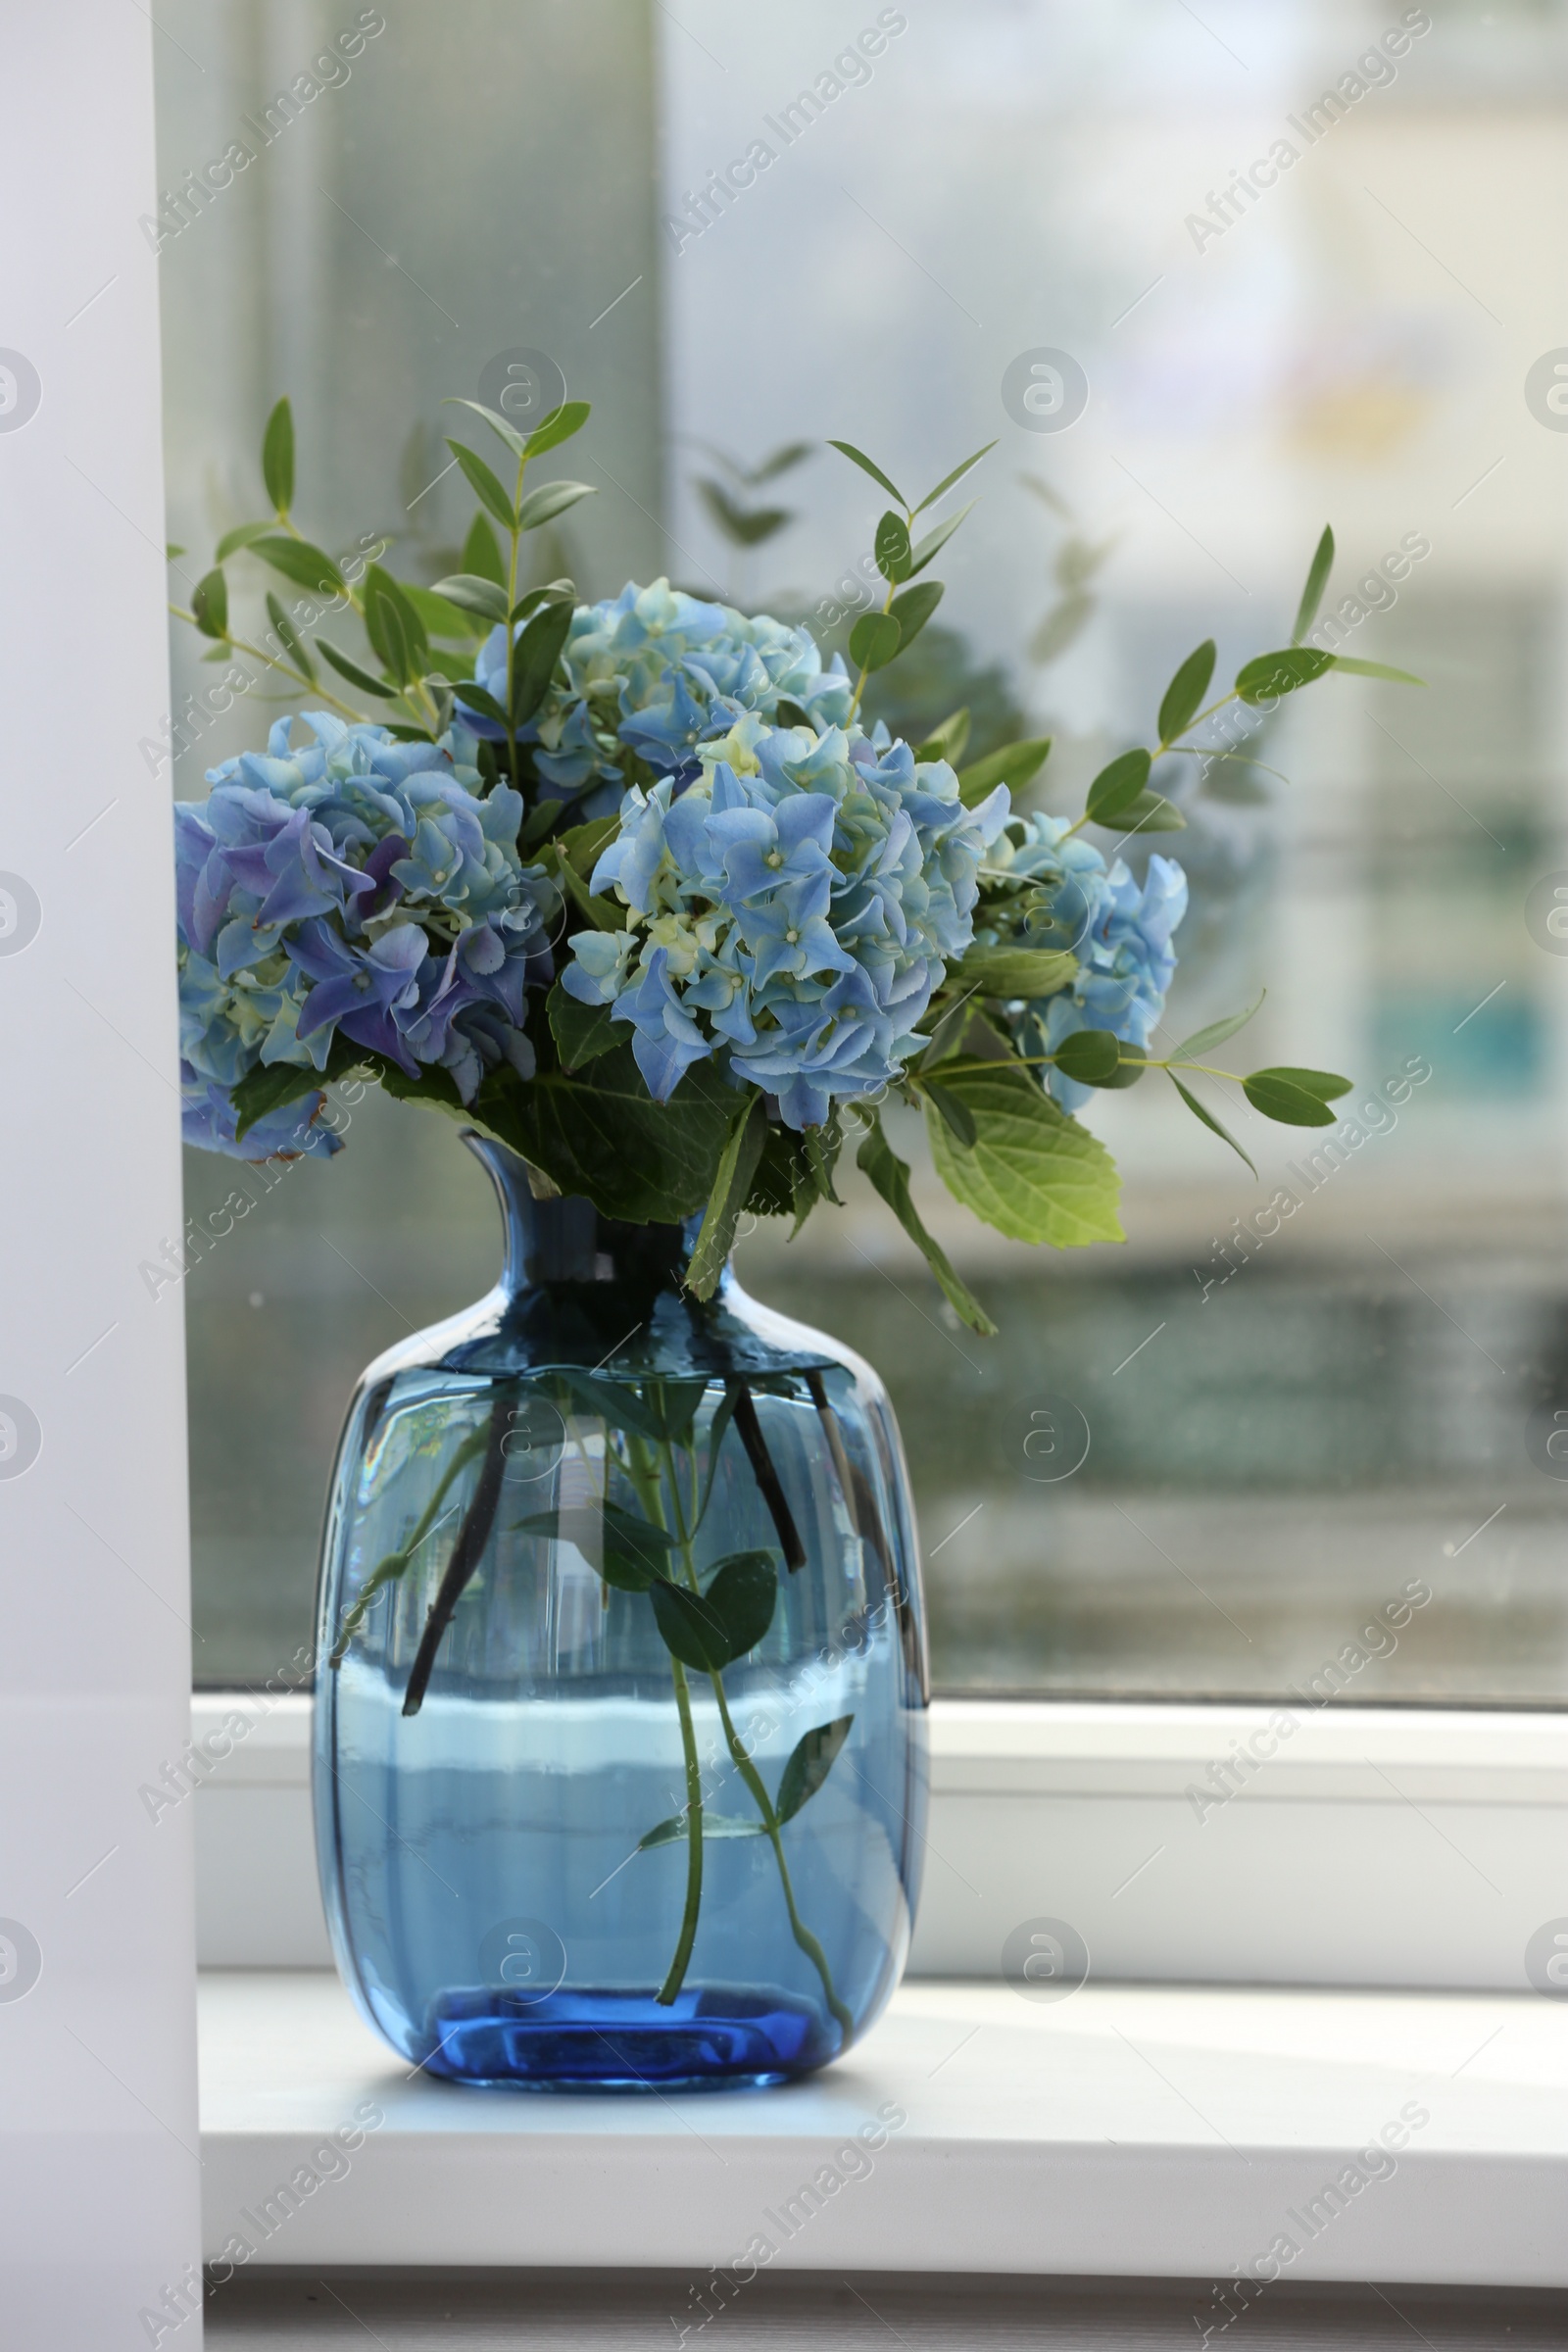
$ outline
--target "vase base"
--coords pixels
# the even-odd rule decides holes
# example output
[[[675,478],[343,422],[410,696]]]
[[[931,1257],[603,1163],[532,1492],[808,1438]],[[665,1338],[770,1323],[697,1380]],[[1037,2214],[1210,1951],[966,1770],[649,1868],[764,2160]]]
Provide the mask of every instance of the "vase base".
[[[704,1985],[685,1988],[665,2007],[650,1991],[562,1990],[531,2001],[489,1988],[460,1988],[436,1996],[428,2016],[424,2072],[473,2086],[548,2090],[682,2090],[777,2086],[819,2068],[840,2051],[838,2028],[804,2003],[775,1989]]]

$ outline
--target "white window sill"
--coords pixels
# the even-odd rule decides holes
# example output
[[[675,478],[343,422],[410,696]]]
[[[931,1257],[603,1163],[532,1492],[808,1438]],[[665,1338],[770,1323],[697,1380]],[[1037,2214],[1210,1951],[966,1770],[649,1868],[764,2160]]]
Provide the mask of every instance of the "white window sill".
[[[1381,2279],[1432,2284],[1568,2285],[1568,2009],[1535,1997],[1096,1984],[1038,2006],[999,1985],[906,1983],[881,2023],[844,2062],[786,2091],[650,2098],[480,2094],[410,2075],[359,2019],[335,1978],[319,1972],[212,1972],[202,1982],[204,2251],[215,2262],[237,2233],[260,2265],[429,2265],[731,2269],[759,2236],[773,2248],[767,2268],[1223,2278],[1279,2264],[1286,2280]],[[276,2193],[358,2110],[384,2118],[293,2210]],[[842,2178],[861,2167],[835,2154],[882,2110],[906,2116],[859,2176],[812,2203],[799,2194],[828,2165]],[[1397,2153],[1359,2166],[1367,2185],[1320,2200],[1400,2111],[1423,2116]]]
[[[996,1979],[1006,1936],[1029,1917],[1066,1919],[1088,1944],[1093,1980],[1526,1990],[1525,1948],[1538,1928],[1568,1910],[1560,1865],[1568,1844],[1568,1715],[1343,1708],[1303,1712],[1281,1740],[1268,1707],[1032,1702],[948,1699],[931,1708],[931,1802],[921,1904],[909,1969],[914,1978]],[[222,1761],[207,1767],[197,1802],[199,1955],[210,1967],[324,1967],[330,1958],[317,1886],[309,1793],[310,1699],[236,1695],[197,1698],[192,1728],[200,1739],[232,1715],[250,1726]],[[1274,1746],[1228,1801],[1195,1801],[1210,1771],[1249,1743]]]

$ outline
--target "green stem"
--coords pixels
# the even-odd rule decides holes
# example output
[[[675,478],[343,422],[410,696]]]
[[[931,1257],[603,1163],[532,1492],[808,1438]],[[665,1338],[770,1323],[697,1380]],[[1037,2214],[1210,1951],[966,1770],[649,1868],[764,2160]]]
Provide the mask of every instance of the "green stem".
[[[671,1657],[671,1668],[681,1730],[687,1792],[688,1830],[688,1852],[685,1901],[679,1936],[666,1978],[656,1999],[660,2005],[671,2006],[679,1995],[691,1956],[698,1925],[703,1881],[702,1784],[686,1673],[680,1661]]]
[[[516,789],[517,775],[517,754],[515,725],[513,718],[515,649],[515,628],[511,614],[516,602],[516,582],[521,533],[515,526],[510,532],[511,544],[508,583],[506,700],[507,716],[506,737],[509,753],[509,781]],[[520,510],[526,458],[520,457],[518,463],[514,504],[514,512]]]
[[[782,1843],[781,1827],[764,1785],[736,1731],[729,1712],[719,1672],[710,1671],[710,1678],[733,1761],[759,1808],[775,1856],[794,1939],[810,1960],[821,1979],[828,2006],[848,2044],[854,2031],[854,2017],[837,1994],[826,1954],[819,1940],[801,1919]]]

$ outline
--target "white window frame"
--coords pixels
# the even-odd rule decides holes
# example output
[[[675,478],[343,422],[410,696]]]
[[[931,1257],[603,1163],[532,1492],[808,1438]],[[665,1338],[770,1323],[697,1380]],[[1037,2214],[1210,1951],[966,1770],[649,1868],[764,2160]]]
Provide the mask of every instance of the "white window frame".
[[[1427,1709],[937,1699],[931,1709],[931,1806],[911,1975],[994,1980],[1005,1936],[1030,1918],[1065,1919],[1085,1938],[1094,1977],[1113,1981],[1345,1985],[1525,1991],[1528,1938],[1568,1905],[1568,1714]],[[326,1967],[331,1961],[317,1886],[310,1804],[310,1697],[231,1692],[194,1698],[191,1751],[170,1761],[166,1787],[195,1799],[200,1959],[216,1967]]]

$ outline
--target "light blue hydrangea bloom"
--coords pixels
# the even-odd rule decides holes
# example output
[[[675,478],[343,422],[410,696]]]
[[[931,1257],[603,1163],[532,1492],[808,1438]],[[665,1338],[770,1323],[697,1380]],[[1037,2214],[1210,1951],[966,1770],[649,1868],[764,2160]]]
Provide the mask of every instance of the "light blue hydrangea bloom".
[[[970,944],[981,858],[1009,812],[1004,786],[973,811],[961,806],[956,774],[945,762],[917,764],[908,745],[830,728],[775,728],[750,713],[697,748],[698,777],[682,791],[675,776],[624,797],[620,828],[591,877],[596,893],[614,892],[632,910],[628,931],[578,933],[562,984],[582,1003],[607,1004],[633,1029],[633,1053],[653,1096],[665,1102],[693,1063],[720,1053],[734,1081],[754,1083],[777,1101],[782,1121],[799,1131],[824,1123],[834,1102],[877,1092],[923,1043],[913,1035],[949,961]]]
[[[245,754],[209,772],[210,798],[174,807],[182,1068],[189,1141],[248,1158],[337,1148],[317,1122],[324,1099],[318,1091],[263,1121],[236,1144],[230,1091],[258,1063],[323,1069],[336,1034],[383,1054],[413,1076],[432,1062],[446,1068],[466,1102],[487,1069],[504,1060],[526,1076],[535,1064],[523,1028],[525,988],[547,982],[553,969],[546,931],[556,894],[540,868],[522,866],[515,848],[523,802],[507,786],[485,793],[466,732],[456,728],[439,745],[398,743],[382,728],[311,712],[304,721],[316,740],[293,748],[289,718],[272,726],[266,755]]]
[[[1188,880],[1178,862],[1152,855],[1142,886],[1119,858],[1107,868],[1102,854],[1060,819],[1038,813],[1012,818],[986,855],[985,879],[993,885],[1016,882],[1021,888],[992,901],[985,936],[998,942],[1072,951],[1079,962],[1067,987],[1027,1006],[1020,1017],[1020,1043],[1025,1054],[1054,1052],[1064,1037],[1084,1028],[1106,1029],[1124,1042],[1146,1049],[1163,1008],[1177,962],[1171,940],[1187,909]],[[1042,1073],[1053,1099],[1070,1112],[1088,1102],[1093,1091],[1051,1068]]]
[[[548,789],[565,798],[586,793],[584,814],[612,813],[625,785],[624,755],[634,753],[658,773],[675,773],[687,765],[704,735],[723,732],[746,711],[773,721],[781,699],[792,700],[818,729],[846,719],[854,687],[839,656],[826,670],[808,631],[695,598],[660,579],[645,589],[629,583],[617,598],[577,608],[562,657],[567,683],[554,683],[538,715],[519,731]],[[505,703],[506,634],[498,624],[475,658],[475,677],[497,701]],[[466,722],[477,735],[500,741],[500,724],[463,710]]]

